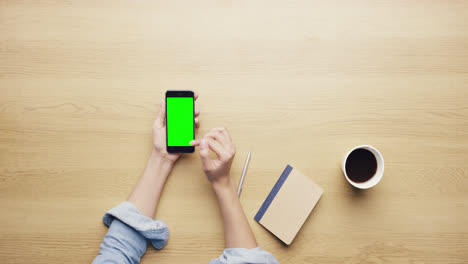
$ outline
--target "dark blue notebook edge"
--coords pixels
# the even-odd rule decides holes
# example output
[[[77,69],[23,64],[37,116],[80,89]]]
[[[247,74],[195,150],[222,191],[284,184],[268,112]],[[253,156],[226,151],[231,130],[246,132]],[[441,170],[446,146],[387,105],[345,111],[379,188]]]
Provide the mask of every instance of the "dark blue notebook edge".
[[[293,168],[288,164],[279,178],[272,189],[264,202],[255,216],[254,219],[259,223],[266,211],[269,207],[275,197],[288,177]]]

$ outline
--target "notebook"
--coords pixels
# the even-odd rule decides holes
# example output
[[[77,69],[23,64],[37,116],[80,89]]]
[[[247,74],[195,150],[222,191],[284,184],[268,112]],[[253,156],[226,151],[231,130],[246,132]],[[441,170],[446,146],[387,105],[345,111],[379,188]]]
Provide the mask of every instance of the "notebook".
[[[254,219],[267,229],[287,245],[290,245],[311,212],[319,200],[323,193],[323,189],[312,181],[311,179],[289,165],[287,165],[285,169],[255,216]]]

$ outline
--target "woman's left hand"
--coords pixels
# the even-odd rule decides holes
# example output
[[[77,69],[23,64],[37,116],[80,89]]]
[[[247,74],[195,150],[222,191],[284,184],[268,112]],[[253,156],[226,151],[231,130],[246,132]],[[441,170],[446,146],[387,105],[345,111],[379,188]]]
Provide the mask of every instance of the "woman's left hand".
[[[163,99],[161,104],[161,108],[158,115],[153,124],[153,137],[154,153],[161,157],[173,163],[179,158],[180,154],[176,153],[168,153],[166,146],[166,106],[165,99]],[[201,112],[197,109],[195,109],[195,128],[198,128],[200,126],[200,122],[198,118],[197,118]],[[194,94],[194,100],[198,100],[198,94],[196,91]]]

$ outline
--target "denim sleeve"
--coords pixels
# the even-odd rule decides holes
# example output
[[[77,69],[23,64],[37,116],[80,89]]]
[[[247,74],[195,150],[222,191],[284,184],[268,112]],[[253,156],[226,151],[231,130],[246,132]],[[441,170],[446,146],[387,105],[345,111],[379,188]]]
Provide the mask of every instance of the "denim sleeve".
[[[280,264],[273,255],[266,251],[261,249],[262,248],[258,247],[253,249],[237,248],[231,248],[225,249],[220,257],[212,260],[209,264]]]
[[[168,226],[163,222],[159,220],[154,220],[145,216],[141,215],[137,208],[129,202],[124,202],[110,210],[104,215],[103,220],[104,224],[110,227],[101,245],[100,251],[97,257],[94,259],[93,264],[104,263],[139,263],[142,256],[146,251],[148,239],[156,249],[162,249],[167,243],[169,236]]]

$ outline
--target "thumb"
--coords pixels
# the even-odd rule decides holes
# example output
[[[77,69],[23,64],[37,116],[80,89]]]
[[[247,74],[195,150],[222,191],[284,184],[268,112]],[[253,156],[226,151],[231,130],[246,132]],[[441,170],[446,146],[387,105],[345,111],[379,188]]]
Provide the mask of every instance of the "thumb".
[[[164,98],[161,103],[160,111],[159,112],[154,123],[159,127],[164,127],[165,123],[166,115],[166,103]]]

